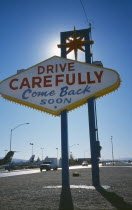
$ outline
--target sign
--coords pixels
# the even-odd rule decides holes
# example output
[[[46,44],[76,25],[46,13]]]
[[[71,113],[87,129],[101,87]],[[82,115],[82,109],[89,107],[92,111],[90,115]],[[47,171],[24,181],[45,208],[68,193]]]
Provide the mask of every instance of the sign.
[[[118,73],[114,70],[96,66],[91,64],[88,64],[56,56],[50,58],[23,71],[8,78],[0,82],[0,94],[6,99],[35,109],[49,113],[56,116],[59,116],[62,110],[68,110],[69,111],[82,105],[87,102],[88,98],[93,97],[98,98],[117,89],[120,84],[120,78]]]

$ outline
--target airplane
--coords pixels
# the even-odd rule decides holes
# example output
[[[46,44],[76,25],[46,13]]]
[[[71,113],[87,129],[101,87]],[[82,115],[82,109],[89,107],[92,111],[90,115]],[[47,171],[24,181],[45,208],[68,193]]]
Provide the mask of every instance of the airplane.
[[[0,161],[0,166],[3,165],[10,163],[14,154],[14,151],[9,151],[2,160],[1,158]]]
[[[34,161],[35,155],[32,155],[29,160],[22,162],[24,161],[14,162],[16,161],[11,162],[7,165],[5,166],[5,170],[8,170],[9,171],[14,169],[21,168],[32,165],[33,161]]]

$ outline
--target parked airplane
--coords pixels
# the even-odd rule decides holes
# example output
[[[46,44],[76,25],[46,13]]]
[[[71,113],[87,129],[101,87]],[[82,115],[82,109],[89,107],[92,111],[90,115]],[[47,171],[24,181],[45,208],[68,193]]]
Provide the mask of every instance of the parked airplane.
[[[14,151],[9,151],[2,160],[1,158],[0,161],[0,165],[4,165],[10,163],[14,154]]]
[[[30,159],[26,161],[22,162],[24,161],[16,162],[14,161],[5,166],[5,170],[10,170],[8,171],[15,169],[19,167],[20,168],[21,168],[32,165],[33,161],[34,161],[35,155],[32,155]]]

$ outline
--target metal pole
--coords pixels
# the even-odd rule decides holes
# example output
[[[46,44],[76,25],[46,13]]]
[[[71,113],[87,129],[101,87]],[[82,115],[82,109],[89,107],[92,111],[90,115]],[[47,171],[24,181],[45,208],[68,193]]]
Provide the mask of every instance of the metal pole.
[[[70,188],[69,179],[69,163],[68,146],[68,125],[67,114],[67,110],[63,110],[61,113],[61,145],[62,161],[62,189],[66,188]],[[66,48],[65,46],[61,46],[61,57],[67,58],[66,57]],[[66,43],[66,34],[65,32],[61,32],[61,44],[64,43]]]
[[[10,152],[11,150],[12,138],[12,130],[11,128],[10,137]]]
[[[78,144],[74,144],[70,146],[69,147],[69,159],[70,157],[70,148],[76,146],[80,145]]]
[[[58,148],[56,148],[57,152],[57,167],[58,165]]]
[[[6,154],[6,152],[9,150],[4,150],[5,152],[5,156]]]
[[[42,161],[43,159],[43,149],[45,148],[41,148],[42,152]]]
[[[12,129],[11,128],[10,139],[10,150],[11,152],[12,139],[12,131],[19,127],[20,126],[27,124],[31,124],[29,123],[25,123],[21,124]]]
[[[99,167],[97,153],[96,145],[97,147],[96,140],[97,142],[96,127],[96,123],[95,119],[96,117],[95,108],[95,104],[96,102],[94,97],[88,100],[88,104],[89,122],[90,140],[91,154],[92,171],[92,182],[93,186],[101,185],[100,184],[99,171]],[[92,64],[91,63],[91,59],[90,48],[90,44],[86,43],[85,46],[85,52],[86,50],[85,57],[86,63]],[[89,27],[89,31],[85,34],[85,40],[90,40],[91,27],[90,29]]]
[[[70,187],[69,180],[69,164],[68,149],[68,133],[67,118],[67,110],[65,110],[61,112],[61,142],[62,158],[62,188],[68,188]]]
[[[111,136],[111,140],[112,150],[112,157],[113,167],[114,165],[114,159],[113,146],[113,136]]]
[[[35,144],[31,143],[30,144],[32,147],[32,156],[33,154],[33,145]]]
[[[92,171],[92,182],[93,186],[96,186],[100,184],[99,173],[99,169],[98,160],[96,146],[96,132],[95,121],[95,117],[94,102],[95,102],[94,98],[90,98],[88,101],[88,107],[89,119],[89,123],[90,139],[91,155]]]
[[[84,151],[84,158],[85,160],[86,156],[85,154],[89,151]]]

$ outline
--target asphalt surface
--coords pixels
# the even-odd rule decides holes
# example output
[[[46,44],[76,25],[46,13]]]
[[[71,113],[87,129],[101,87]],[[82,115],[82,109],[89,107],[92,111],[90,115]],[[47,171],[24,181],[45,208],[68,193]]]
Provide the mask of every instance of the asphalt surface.
[[[11,170],[10,172],[6,171],[8,170],[0,169],[0,178],[2,177],[15,176],[27,174],[38,173],[40,172],[40,169],[38,168],[36,169],[27,169]],[[76,170],[79,169],[91,168],[91,165],[85,166],[78,165],[76,166],[71,166],[70,165],[69,170],[76,169]],[[120,164],[115,164],[116,167],[122,167],[126,166],[124,167],[132,167],[132,164],[126,164],[125,162],[124,166],[122,164],[122,162],[120,166]],[[99,164],[99,167],[113,167],[113,165],[111,164],[107,164],[109,165],[102,166],[102,164]],[[58,170],[61,170],[61,168],[58,168]]]
[[[6,170],[5,172],[5,170],[1,170],[0,173],[0,178],[3,177],[15,176],[29,174],[39,173],[40,171],[40,169],[24,169],[20,170],[16,170],[10,171],[10,172]]]
[[[92,187],[91,169],[86,167],[81,169],[82,168],[74,169],[70,170],[70,181],[71,189],[62,189],[61,186],[62,179],[61,174],[61,170],[55,171],[46,171],[29,174],[27,174],[16,176],[0,177],[0,210],[33,210],[37,209],[52,210],[63,209],[68,210],[72,209],[79,210],[105,210],[114,209],[123,210],[132,209],[132,167],[118,167],[100,167],[100,177],[101,186],[97,188]],[[73,174],[74,172],[78,172],[79,176],[74,177]],[[102,186],[109,186],[109,188],[105,188],[101,187]]]
[[[17,170],[11,170],[10,172],[7,170],[1,169],[0,172],[0,179],[2,177],[15,176],[27,174],[38,173],[40,172],[40,169],[38,168],[36,169],[23,169],[19,170],[21,169]],[[81,167],[83,166],[80,165],[78,166],[71,166],[69,167],[70,171],[72,169],[79,169],[84,168],[82,169],[87,168],[91,168],[91,165]],[[58,168],[58,170],[61,170],[61,168]],[[44,169],[43,171],[45,171]]]

